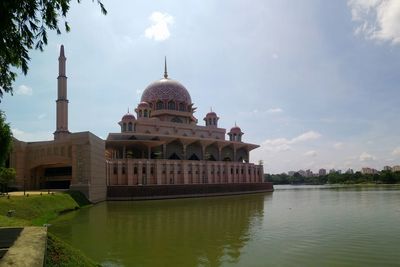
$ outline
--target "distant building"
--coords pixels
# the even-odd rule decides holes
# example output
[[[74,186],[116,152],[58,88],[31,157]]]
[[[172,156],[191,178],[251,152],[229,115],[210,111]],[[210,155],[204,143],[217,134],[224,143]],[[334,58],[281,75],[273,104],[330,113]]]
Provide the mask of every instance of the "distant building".
[[[376,169],[367,167],[363,167],[365,168],[362,168],[361,173],[364,174],[377,174],[378,172]]]
[[[400,171],[400,165],[396,165],[392,167],[392,171],[395,172]]]
[[[289,171],[288,174],[290,176],[295,176],[293,175],[297,172],[293,171]]]
[[[325,176],[327,173],[326,169],[321,168],[320,170],[319,168],[319,173],[318,171],[319,176]]]
[[[313,172],[309,169],[307,169],[306,172],[306,177],[312,177],[313,176]]]
[[[384,166],[383,169],[385,171],[392,171],[392,167],[390,166]]]
[[[348,174],[354,174],[354,173],[353,169],[349,168],[350,169],[347,169],[345,173]]]
[[[333,174],[337,172],[336,171],[335,169],[330,169],[329,172],[329,174]]]
[[[306,172],[303,170],[299,170],[298,172],[301,176],[306,177]]]

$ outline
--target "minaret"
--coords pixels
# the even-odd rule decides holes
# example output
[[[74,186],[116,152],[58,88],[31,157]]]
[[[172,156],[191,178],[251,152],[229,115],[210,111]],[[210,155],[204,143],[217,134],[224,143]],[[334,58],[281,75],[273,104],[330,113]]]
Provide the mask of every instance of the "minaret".
[[[164,78],[167,79],[168,79],[167,67],[167,63],[166,56],[165,57],[164,72]]]
[[[66,58],[64,52],[64,47],[62,44],[60,50],[60,55],[58,59],[59,61],[59,66],[58,87],[58,98],[56,101],[56,113],[57,118],[56,125],[56,130],[54,133],[54,140],[61,140],[67,137],[70,133],[68,130],[68,109],[67,88],[66,65]]]

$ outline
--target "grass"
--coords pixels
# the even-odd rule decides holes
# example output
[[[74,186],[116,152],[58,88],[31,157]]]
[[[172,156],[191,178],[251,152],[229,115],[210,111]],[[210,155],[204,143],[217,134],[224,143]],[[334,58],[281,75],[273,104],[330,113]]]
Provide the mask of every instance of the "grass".
[[[58,238],[52,234],[48,233],[47,249],[46,253],[47,253],[44,266],[47,267],[80,267],[80,266],[84,267],[101,266],[96,263],[87,257],[78,250],[72,247]]]
[[[33,195],[28,197],[24,196],[11,196],[9,199],[5,197],[0,197],[0,227],[9,226],[30,226],[28,225],[40,226],[57,217],[60,213],[71,210],[77,209],[80,207],[69,194],[57,193],[55,194]],[[14,210],[12,217],[7,217],[7,211]]]
[[[80,208],[91,204],[82,193],[75,191],[69,191],[66,193],[61,193],[25,196],[0,197],[0,227],[31,226],[41,226],[48,223],[62,213]],[[47,245],[45,261],[45,266],[59,267],[100,266],[84,255],[83,253],[67,244],[52,234],[48,233]],[[11,217],[7,217],[7,212],[11,210],[15,211]]]

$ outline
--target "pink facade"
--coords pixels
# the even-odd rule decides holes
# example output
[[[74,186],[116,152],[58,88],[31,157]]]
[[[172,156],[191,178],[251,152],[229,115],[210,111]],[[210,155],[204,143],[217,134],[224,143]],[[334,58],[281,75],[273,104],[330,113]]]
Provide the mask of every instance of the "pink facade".
[[[188,90],[180,83],[169,78],[165,64],[164,78],[149,85],[144,91],[140,102],[135,110],[136,117],[128,112],[124,115],[119,123],[121,129],[121,133],[110,133],[106,141],[106,176],[108,185],[155,185],[178,184],[215,184],[238,183],[259,183],[263,181],[263,166],[249,163],[251,150],[259,146],[242,142],[242,135],[244,134],[238,126],[234,126],[227,135],[226,130],[218,127],[219,118],[216,113],[211,111],[204,117],[205,125],[197,125],[198,120],[194,116],[195,107],[194,107]],[[229,135],[229,141],[224,138]]]

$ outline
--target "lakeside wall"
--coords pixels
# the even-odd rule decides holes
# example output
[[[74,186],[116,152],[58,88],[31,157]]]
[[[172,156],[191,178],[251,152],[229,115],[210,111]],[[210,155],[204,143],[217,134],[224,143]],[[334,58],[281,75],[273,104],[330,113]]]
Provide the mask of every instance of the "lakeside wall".
[[[107,186],[107,200],[137,200],[156,199],[179,198],[213,196],[226,195],[245,194],[263,192],[273,192],[273,183],[265,182],[267,183],[249,183],[227,184],[212,184],[178,185],[154,185],[132,186]]]

